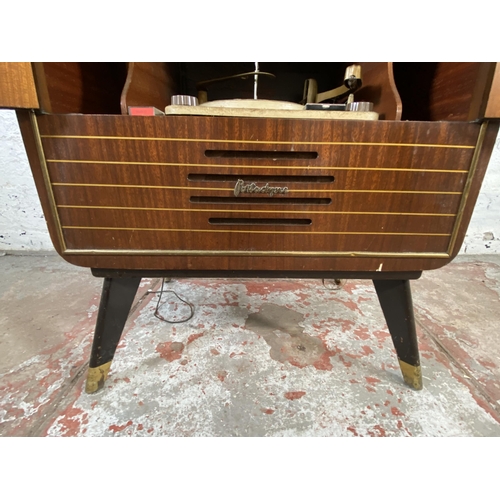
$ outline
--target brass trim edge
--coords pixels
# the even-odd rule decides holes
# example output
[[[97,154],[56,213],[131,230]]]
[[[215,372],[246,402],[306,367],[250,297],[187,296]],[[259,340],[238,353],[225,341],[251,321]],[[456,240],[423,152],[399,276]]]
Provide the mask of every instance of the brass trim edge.
[[[126,207],[104,206],[91,206],[69,205],[57,205],[57,208],[72,209],[101,209],[124,210],[157,211],[203,212],[226,213],[248,213],[252,214],[256,213],[301,214],[356,215],[373,215],[406,216],[422,216],[445,217],[456,217],[456,214],[417,213],[379,212],[356,212],[308,210],[281,210],[277,211],[269,210],[255,210],[249,209],[245,210],[209,209],[176,208],[164,207]]]
[[[421,390],[423,387],[421,366],[419,365],[415,366],[398,359],[403,378],[405,382],[412,387],[417,390]]]
[[[78,183],[69,183],[53,182],[51,186],[80,187],[122,188],[147,189],[186,190],[193,191],[214,191],[216,192],[225,191],[234,192],[233,188],[202,187],[180,186],[152,185],[140,185],[118,184],[100,184]],[[462,192],[428,191],[380,190],[324,190],[288,189],[287,194],[304,192],[309,193],[376,193],[409,194],[452,195],[462,195]]]
[[[220,250],[109,250],[87,249],[72,249],[64,251],[64,255],[117,255],[130,256],[134,255],[153,256],[165,255],[172,256],[199,256],[203,257],[228,256],[271,257],[285,257],[289,256],[306,257],[350,257],[373,258],[430,258],[445,259],[450,257],[449,253],[417,252],[375,252],[353,251],[318,252],[310,251],[242,251]]]
[[[104,383],[108,376],[112,361],[106,363],[97,367],[89,367],[88,372],[86,383],[85,392],[89,394],[93,393],[103,387]]]
[[[461,199],[459,205],[455,222],[447,251],[449,255],[453,254],[454,249],[460,228],[471,187],[474,176],[477,166],[482,147],[486,133],[488,121],[484,121],[481,125],[473,157],[471,163]]]
[[[313,235],[356,235],[389,236],[420,236],[443,237],[450,237],[451,233],[413,233],[391,232],[342,232],[310,231],[257,231],[235,230],[230,229],[226,230],[199,229],[191,228],[152,228],[130,227],[110,227],[88,226],[68,226],[64,225],[62,229],[83,230],[101,230],[124,231],[141,231],[164,232],[190,232],[207,233],[232,233],[255,234],[290,234]]]
[[[425,169],[399,168],[375,167],[342,167],[336,166],[306,165],[299,166],[293,165],[288,166],[284,165],[244,165],[222,164],[188,163],[154,162],[144,162],[138,161],[134,162],[118,161],[90,160],[68,160],[46,159],[47,163],[66,163],[116,165],[135,165],[142,166],[146,165],[157,166],[196,167],[254,169],[288,169],[301,170],[308,169],[335,170],[343,170],[392,171],[444,173],[457,173],[461,174],[468,173],[468,170]]]
[[[66,244],[62,230],[62,228],[52,187],[52,183],[46,162],[42,143],[35,112],[31,110],[30,115],[30,119],[35,138],[35,143],[41,166],[42,175],[47,193],[51,214],[53,218],[59,243],[63,251],[66,251]]]
[[[423,147],[440,148],[463,149],[474,149],[476,146],[462,145],[428,144],[412,143],[388,143],[366,142],[346,142],[342,141],[336,142],[324,141],[269,141],[249,140],[227,139],[180,138],[154,137],[134,137],[112,136],[70,135],[48,135],[43,134],[41,138],[74,139],[89,139],[112,140],[134,140],[157,141],[188,142],[213,143],[231,143],[254,144],[264,144],[301,145],[338,145],[361,146],[400,147]]]

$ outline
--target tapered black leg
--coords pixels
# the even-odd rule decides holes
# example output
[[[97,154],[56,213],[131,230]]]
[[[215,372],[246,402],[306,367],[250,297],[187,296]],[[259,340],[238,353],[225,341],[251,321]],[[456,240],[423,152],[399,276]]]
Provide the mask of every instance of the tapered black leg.
[[[106,379],[117,347],[141,279],[140,277],[131,277],[123,278],[105,278],[101,298],[90,360],[86,388],[86,393],[92,393],[103,387]]]
[[[378,297],[396,350],[404,381],[413,388],[418,390],[422,389],[422,379],[416,331],[411,294],[410,284],[409,280],[373,280]]]

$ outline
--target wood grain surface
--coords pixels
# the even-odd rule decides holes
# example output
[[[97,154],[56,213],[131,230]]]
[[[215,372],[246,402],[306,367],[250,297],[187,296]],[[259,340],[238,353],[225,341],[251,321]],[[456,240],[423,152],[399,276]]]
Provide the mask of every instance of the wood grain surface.
[[[171,97],[176,93],[175,72],[174,64],[169,63],[158,63],[130,62],[128,65],[127,78],[121,95],[120,104],[122,114],[127,115],[129,106],[152,106],[162,111],[166,106],[171,104]]]
[[[500,118],[500,64],[497,63],[494,74],[488,100],[487,107],[486,106],[485,116],[489,118]]]
[[[10,63],[0,62],[0,107],[13,108],[31,108],[35,109],[39,106],[31,64],[28,62]]]
[[[373,271],[381,267],[386,271],[417,271],[444,266],[460,243],[459,233],[468,222],[463,215],[478,192],[481,179],[469,174],[472,165],[483,176],[496,131],[487,132],[483,157],[474,159],[481,125],[466,123],[312,121],[202,117],[153,117],[43,115],[37,118],[47,173],[55,206],[54,222],[60,226],[62,257],[78,265],[101,268],[155,269],[326,270]],[[241,176],[246,184],[288,188],[287,194],[234,194],[235,183]]]
[[[44,62],[46,63],[33,63],[42,110],[46,112],[59,113],[98,113],[103,114],[120,112],[120,95],[126,79],[126,63],[78,62]]]
[[[361,64],[363,72],[362,78],[363,80],[363,86],[355,95],[355,100],[372,102],[374,105],[374,111],[380,114],[380,120],[400,120],[402,115],[403,105],[394,80],[393,63],[383,63],[365,62]]]

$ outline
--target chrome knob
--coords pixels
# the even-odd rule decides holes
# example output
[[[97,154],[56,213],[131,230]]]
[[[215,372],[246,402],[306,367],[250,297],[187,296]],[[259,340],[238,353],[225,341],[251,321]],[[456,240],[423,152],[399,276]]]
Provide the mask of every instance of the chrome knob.
[[[373,103],[369,102],[353,102],[349,103],[349,101],[346,105],[346,111],[362,111],[364,112],[373,111]]]
[[[174,105],[192,106],[196,106],[198,105],[198,101],[197,97],[192,96],[188,95],[173,95],[171,99],[171,104]]]

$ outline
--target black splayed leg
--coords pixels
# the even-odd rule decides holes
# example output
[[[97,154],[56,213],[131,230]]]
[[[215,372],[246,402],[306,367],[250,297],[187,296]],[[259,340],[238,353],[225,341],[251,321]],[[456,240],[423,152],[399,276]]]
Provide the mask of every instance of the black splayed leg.
[[[378,297],[396,350],[404,381],[413,388],[418,390],[422,389],[422,379],[418,347],[411,293],[410,284],[409,280],[373,280]]]
[[[105,278],[101,298],[90,360],[86,388],[86,393],[92,393],[103,387],[106,379],[117,347],[141,279],[140,277],[131,277],[121,278]]]

